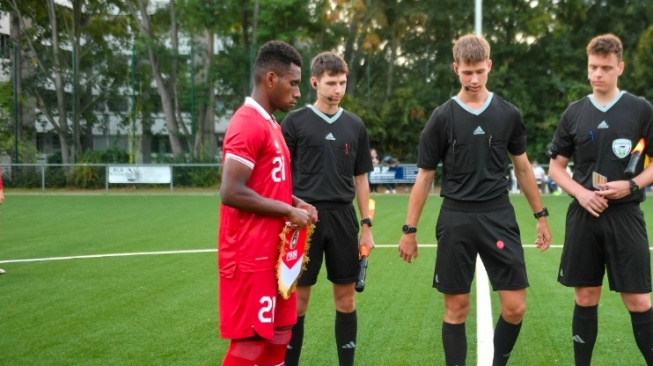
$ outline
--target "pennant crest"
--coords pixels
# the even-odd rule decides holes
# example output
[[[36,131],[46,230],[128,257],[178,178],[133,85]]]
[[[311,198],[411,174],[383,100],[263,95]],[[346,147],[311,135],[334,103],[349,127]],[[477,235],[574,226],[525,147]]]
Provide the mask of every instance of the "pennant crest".
[[[297,282],[309,259],[307,254],[310,243],[310,238],[314,232],[315,224],[310,224],[302,229],[292,229],[289,224],[286,224],[280,235],[281,240],[280,245],[280,254],[276,268],[276,272],[279,292],[284,299],[288,299],[296,288]]]

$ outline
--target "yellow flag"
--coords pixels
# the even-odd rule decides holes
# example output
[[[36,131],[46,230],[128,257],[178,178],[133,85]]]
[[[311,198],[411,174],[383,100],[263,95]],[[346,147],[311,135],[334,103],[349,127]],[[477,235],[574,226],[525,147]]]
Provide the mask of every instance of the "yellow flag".
[[[373,220],[375,209],[375,200],[373,199],[369,199],[368,210],[369,214],[369,218],[372,218]]]

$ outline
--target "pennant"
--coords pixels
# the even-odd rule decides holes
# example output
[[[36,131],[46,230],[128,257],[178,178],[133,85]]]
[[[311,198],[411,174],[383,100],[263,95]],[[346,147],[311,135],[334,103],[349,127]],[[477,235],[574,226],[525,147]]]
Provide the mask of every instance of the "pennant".
[[[301,274],[305,269],[309,259],[307,254],[310,244],[310,238],[314,232],[315,224],[310,224],[302,229],[292,229],[288,222],[282,231],[280,235],[281,240],[280,245],[280,254],[276,268],[276,272],[279,292],[284,299],[288,299],[296,288],[297,282]]]

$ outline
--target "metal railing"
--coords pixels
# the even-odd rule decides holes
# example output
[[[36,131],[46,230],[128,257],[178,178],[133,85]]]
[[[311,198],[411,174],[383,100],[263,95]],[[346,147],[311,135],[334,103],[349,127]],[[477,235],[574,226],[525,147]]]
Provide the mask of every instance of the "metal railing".
[[[222,169],[222,164],[136,164],[132,165],[122,164],[48,164],[44,163],[32,164],[11,164],[1,163],[0,167],[4,188],[31,189],[40,189],[43,193],[47,190],[66,189],[93,190],[102,190],[109,191],[110,188],[130,186],[134,188],[159,188],[165,183],[169,188],[170,192],[180,188],[217,188],[220,182]],[[151,183],[158,180],[150,180],[138,173],[139,168],[152,168],[151,167],[170,168],[170,179],[164,183]],[[110,167],[127,167],[135,172],[133,179],[118,183],[112,183]]]

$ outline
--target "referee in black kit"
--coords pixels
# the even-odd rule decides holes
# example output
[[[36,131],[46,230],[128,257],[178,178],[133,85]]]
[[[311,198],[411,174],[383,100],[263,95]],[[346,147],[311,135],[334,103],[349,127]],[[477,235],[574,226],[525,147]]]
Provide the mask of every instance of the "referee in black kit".
[[[624,69],[622,42],[615,35],[605,34],[591,39],[586,49],[588,61],[588,80],[592,87],[592,94],[571,104],[563,114],[548,150],[551,157],[549,173],[554,181],[574,198],[567,211],[565,239],[557,280],[566,287],[575,287],[575,304],[572,321],[575,365],[590,365],[598,331],[598,308],[606,267],[609,289],[620,293],[623,302],[630,314],[635,341],[648,365],[653,365],[653,311],[651,307],[651,277],[649,245],[644,217],[639,205],[645,199],[644,188],[653,182],[653,164],[644,169],[644,157],[637,163],[631,179],[625,174],[631,159],[631,153],[643,137],[646,147],[641,154],[653,155],[653,106],[648,101],[618,89],[617,82]],[[565,170],[572,156],[574,161],[573,178]]]
[[[443,161],[441,196],[444,197],[436,227],[437,253],[433,286],[444,295],[444,314],[442,328],[442,340],[446,365],[465,365],[467,350],[465,324],[470,308],[470,288],[474,275],[477,256],[483,261],[493,288],[499,295],[502,310],[495,327],[493,365],[505,365],[517,340],[526,308],[526,290],[528,282],[520,233],[514,210],[508,195],[508,181],[505,176],[510,158],[514,165],[516,177],[537,219],[537,246],[542,250],[549,248],[551,236],[547,220],[548,212],[542,205],[537,184],[526,151],[526,132],[518,109],[487,89],[486,84],[492,67],[489,44],[483,37],[471,34],[457,40],[453,48],[454,61],[453,70],[458,76],[461,88],[457,95],[436,109],[431,116],[421,135],[418,152],[418,174],[410,198],[403,233],[399,245],[399,255],[408,263],[418,256],[416,233],[418,223],[439,163]]]
[[[319,212],[319,219],[310,242],[308,267],[298,280],[297,293],[297,305],[298,317],[286,355],[286,366],[298,365],[304,334],[304,318],[307,311],[312,287],[316,282],[324,258],[326,262],[327,278],[332,282],[335,307],[335,337],[340,366],[353,365],[356,347],[357,319],[355,296],[355,284],[358,274],[359,246],[367,246],[369,251],[375,246],[371,230],[373,224],[369,216],[369,191],[368,174],[373,168],[366,128],[359,117],[338,106],[346,92],[348,68],[346,62],[339,56],[330,52],[323,52],[312,59],[310,83],[317,93],[316,102],[291,113],[282,121],[282,130],[291,155],[291,165],[294,195],[315,206]],[[359,224],[353,204],[355,197],[361,217],[359,238]]]

